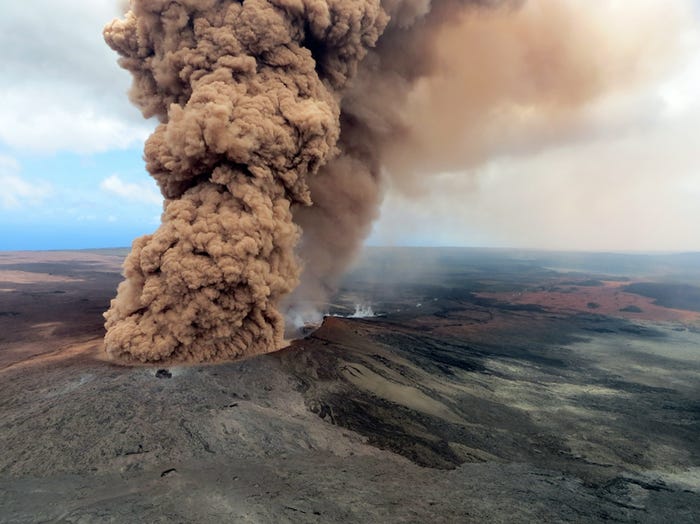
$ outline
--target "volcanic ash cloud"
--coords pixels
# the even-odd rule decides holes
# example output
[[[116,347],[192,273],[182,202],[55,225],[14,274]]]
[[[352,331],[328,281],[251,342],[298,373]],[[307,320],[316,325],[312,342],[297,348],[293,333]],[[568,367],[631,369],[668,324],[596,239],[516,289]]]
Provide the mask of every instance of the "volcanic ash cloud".
[[[653,64],[672,23],[659,24],[686,4],[684,0],[653,4],[585,1],[405,0],[134,0],[124,19],[112,22],[105,30],[106,42],[121,55],[120,64],[134,75],[131,98],[146,117],[157,116],[161,123],[145,145],[145,163],[166,197],[161,227],[153,234],[136,240],[125,264],[125,278],[106,316],[106,351],[115,358],[130,361],[210,361],[272,351],[284,345],[283,310],[291,318],[318,309],[360,247],[378,213],[385,185],[416,195],[430,185],[431,173],[472,168],[495,156],[539,149],[561,137],[586,134],[580,117],[589,102],[642,76],[639,64]]]
[[[283,345],[284,319],[275,304],[297,285],[300,269],[294,251],[301,230],[292,221],[291,206],[311,204],[307,179],[334,155],[340,132],[338,95],[369,46],[373,46],[388,20],[378,1],[318,1],[134,0],[124,19],[112,22],[104,31],[106,42],[121,55],[120,64],[135,76],[130,96],[146,117],[157,115],[161,122],[144,147],[147,167],[166,197],[161,227],[153,234],[137,239],[125,263],[125,279],[106,314],[105,348],[113,358],[130,361],[208,361],[271,351]]]

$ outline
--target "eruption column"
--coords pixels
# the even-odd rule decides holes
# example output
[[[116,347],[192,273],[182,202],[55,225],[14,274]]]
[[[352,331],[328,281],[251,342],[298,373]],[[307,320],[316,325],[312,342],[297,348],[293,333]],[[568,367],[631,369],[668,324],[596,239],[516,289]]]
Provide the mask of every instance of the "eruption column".
[[[134,75],[131,97],[146,117],[157,116],[161,123],[145,145],[146,165],[166,198],[160,229],[136,241],[125,263],[125,277],[106,316],[106,350],[115,358],[143,362],[216,360],[272,351],[283,346],[284,324],[280,309],[289,310],[291,317],[314,316],[360,247],[378,213],[385,184],[408,195],[422,194],[431,186],[431,173],[471,171],[494,157],[533,153],[566,137],[583,140],[590,130],[586,115],[590,101],[633,84],[649,74],[641,65],[655,63],[689,6],[685,0],[637,5],[608,1],[558,0],[132,0],[130,12],[104,29],[107,43],[121,55],[120,64]],[[442,195],[445,206],[462,206],[462,194]]]
[[[145,160],[166,199],[160,228],[153,234],[137,239],[125,263],[125,277],[107,314],[105,345],[110,356],[127,361],[209,361],[271,351],[283,345],[284,322],[275,304],[296,286],[300,270],[293,250],[301,232],[292,220],[291,206],[311,204],[308,178],[335,154],[340,131],[339,91],[353,74],[358,62],[375,42],[388,20],[378,1],[248,0],[132,0],[130,12],[104,29],[106,42],[121,55],[120,64],[134,75],[131,97],[147,118],[155,115],[162,121],[145,145]]]

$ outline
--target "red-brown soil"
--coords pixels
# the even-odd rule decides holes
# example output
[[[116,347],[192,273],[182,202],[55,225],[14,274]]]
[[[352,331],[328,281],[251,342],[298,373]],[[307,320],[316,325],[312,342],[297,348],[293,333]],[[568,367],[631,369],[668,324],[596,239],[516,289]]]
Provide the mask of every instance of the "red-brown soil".
[[[511,304],[537,304],[551,312],[569,314],[577,312],[586,312],[638,320],[669,322],[678,322],[691,325],[700,325],[700,312],[668,308],[654,304],[654,299],[623,291],[623,287],[635,282],[602,281],[601,286],[587,286],[565,285],[555,283],[544,290],[540,289],[531,291],[493,293],[495,292],[481,292],[478,296],[494,299]],[[630,306],[638,307],[642,312],[623,311]]]

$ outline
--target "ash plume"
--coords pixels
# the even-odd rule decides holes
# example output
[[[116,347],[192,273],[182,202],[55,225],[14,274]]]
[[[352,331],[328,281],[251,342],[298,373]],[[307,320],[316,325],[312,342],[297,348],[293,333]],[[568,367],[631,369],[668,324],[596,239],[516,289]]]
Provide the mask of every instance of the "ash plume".
[[[106,315],[105,348],[112,357],[133,361],[208,361],[270,351],[283,346],[284,321],[276,303],[296,286],[300,269],[294,251],[300,232],[292,220],[291,206],[312,204],[307,179],[337,152],[340,89],[346,84],[369,47],[375,44],[388,19],[378,2],[245,0],[133,0],[125,19],[112,22],[104,31],[106,42],[121,55],[120,64],[135,76],[130,96],[146,117],[156,116],[162,121],[145,145],[146,166],[166,198],[161,226],[155,233],[136,240],[125,264],[125,278]]]
[[[677,43],[675,29],[692,16],[687,2],[643,3],[588,2],[584,0],[470,1],[395,1],[382,3],[392,19],[375,47],[369,50],[352,82],[342,91],[340,155],[331,160],[310,182],[314,206],[295,208],[294,215],[304,232],[299,253],[305,264],[300,285],[286,301],[291,309],[313,309],[327,298],[353,260],[376,219],[384,193],[391,189],[416,200],[432,190],[434,175],[456,170],[466,173],[494,157],[516,155],[577,138],[586,133],[588,105],[602,97],[632,88],[659,73]],[[449,210],[463,207],[463,186],[450,193],[438,198]]]
[[[132,0],[125,18],[108,24],[103,35],[134,79],[130,97],[146,117],[156,116],[161,122],[145,146],[146,165],[165,198],[162,224],[155,233],[136,240],[124,266],[125,279],[106,314],[105,350],[114,358],[140,362],[221,360],[276,350],[285,345],[283,312],[324,300],[353,258],[378,215],[385,184],[411,188],[427,174],[449,166],[475,164],[487,157],[499,142],[490,123],[509,113],[502,108],[535,107],[541,117],[564,121],[588,101],[608,89],[627,71],[583,48],[595,25],[573,23],[578,13],[545,1],[401,0]]]

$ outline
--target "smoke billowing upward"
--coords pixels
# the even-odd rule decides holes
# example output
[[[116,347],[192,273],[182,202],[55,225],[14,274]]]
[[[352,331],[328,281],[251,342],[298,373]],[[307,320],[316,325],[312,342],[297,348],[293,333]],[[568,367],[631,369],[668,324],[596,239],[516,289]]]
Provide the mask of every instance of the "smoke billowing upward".
[[[125,278],[106,316],[106,350],[115,358],[141,362],[219,360],[275,350],[284,344],[284,320],[281,310],[314,306],[330,292],[369,232],[388,183],[414,192],[430,172],[478,163],[504,144],[524,146],[518,131],[536,129],[545,137],[550,122],[567,124],[589,100],[635,74],[630,57],[640,50],[626,41],[619,51],[604,57],[587,50],[588,38],[601,38],[596,22],[587,19],[585,3],[568,2],[443,0],[132,0],[124,19],[112,22],[105,30],[106,42],[121,55],[120,64],[135,76],[130,97],[146,117],[157,116],[161,123],[144,147],[146,163],[166,199],[160,228],[153,234],[137,239],[125,263]],[[499,140],[497,124],[513,118],[514,135]]]
[[[312,203],[307,179],[335,154],[339,131],[339,91],[345,84],[369,46],[373,46],[388,20],[376,1],[358,2],[329,1],[288,2],[212,0],[134,0],[124,20],[115,21],[105,29],[105,39],[122,56],[120,64],[135,75],[131,98],[147,116],[156,115],[162,122],[146,143],[145,156],[148,170],[157,181],[166,199],[161,227],[153,234],[137,240],[125,264],[125,278],[106,316],[106,349],[113,357],[141,361],[200,361],[235,357],[278,349],[283,343],[283,318],[275,305],[296,286],[300,270],[294,251],[300,232],[292,220],[291,206]]]
[[[312,319],[315,309],[335,287],[376,220],[386,187],[417,198],[431,185],[431,175],[449,170],[473,168],[497,154],[516,154],[580,132],[586,104],[609,92],[629,86],[649,75],[666,47],[667,30],[659,30],[659,19],[672,28],[683,14],[668,6],[624,6],[616,10],[602,2],[595,7],[583,1],[475,1],[445,0],[382,2],[392,19],[379,40],[360,64],[357,75],[342,92],[339,148],[341,153],[324,166],[319,175],[310,180],[314,206],[295,208],[294,215],[304,232],[299,253],[305,265],[301,284],[287,301],[295,310],[307,310]],[[441,199],[454,207],[460,205],[458,192]]]

